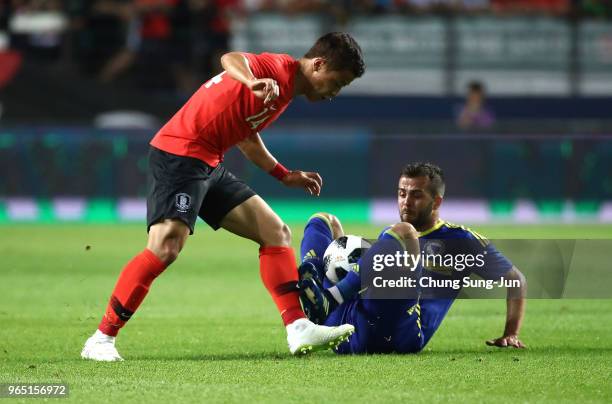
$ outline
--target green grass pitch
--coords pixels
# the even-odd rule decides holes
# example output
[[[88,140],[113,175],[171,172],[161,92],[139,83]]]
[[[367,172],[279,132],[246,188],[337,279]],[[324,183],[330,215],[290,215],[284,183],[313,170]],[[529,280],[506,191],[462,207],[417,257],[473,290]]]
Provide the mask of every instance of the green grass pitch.
[[[176,402],[507,402],[612,402],[612,300],[529,300],[522,336],[528,350],[498,349],[485,346],[484,340],[501,335],[506,304],[501,300],[458,301],[424,352],[416,355],[380,355],[341,357],[328,352],[305,357],[291,357],[286,347],[285,334],[276,311],[259,278],[256,245],[223,232],[214,233],[200,223],[179,260],[158,279],[140,310],[120,335],[117,345],[125,363],[92,363],[78,358],[83,343],[96,327],[120,269],[131,256],[143,248],[146,236],[142,225],[0,225],[0,382],[67,382],[70,388],[69,401],[114,403],[159,401]],[[475,226],[489,237],[603,238],[612,236],[612,227],[594,226],[559,226],[515,227]],[[346,226],[349,233],[375,236],[376,227]],[[297,247],[301,233],[300,226],[293,226]]]

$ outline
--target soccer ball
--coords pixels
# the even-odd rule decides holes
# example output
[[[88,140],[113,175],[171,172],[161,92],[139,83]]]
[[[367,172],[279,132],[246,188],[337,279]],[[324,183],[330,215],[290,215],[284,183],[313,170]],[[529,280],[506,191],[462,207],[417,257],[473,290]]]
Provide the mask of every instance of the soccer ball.
[[[352,235],[346,235],[334,240],[327,248],[323,257],[325,273],[326,277],[334,284],[344,278],[349,271],[354,270],[359,259],[371,245],[369,242],[361,237]]]

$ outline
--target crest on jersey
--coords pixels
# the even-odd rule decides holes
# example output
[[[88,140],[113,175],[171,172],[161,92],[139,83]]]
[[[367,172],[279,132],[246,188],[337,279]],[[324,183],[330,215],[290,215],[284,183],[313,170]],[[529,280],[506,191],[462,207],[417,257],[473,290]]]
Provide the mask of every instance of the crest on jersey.
[[[423,250],[428,255],[443,255],[445,251],[444,243],[440,240],[427,240],[425,242]]]
[[[191,205],[191,196],[185,193],[179,193],[177,194],[176,195],[176,207],[179,212],[184,213],[188,211]]]

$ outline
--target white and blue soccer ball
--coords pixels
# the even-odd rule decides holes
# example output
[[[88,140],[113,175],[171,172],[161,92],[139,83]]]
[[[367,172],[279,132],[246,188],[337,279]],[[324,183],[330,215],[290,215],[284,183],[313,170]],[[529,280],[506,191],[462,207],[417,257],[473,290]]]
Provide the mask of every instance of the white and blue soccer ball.
[[[365,252],[371,245],[367,240],[361,237],[352,235],[345,235],[333,241],[327,248],[323,257],[325,273],[326,277],[334,284],[344,278],[349,271],[358,271],[357,262]]]

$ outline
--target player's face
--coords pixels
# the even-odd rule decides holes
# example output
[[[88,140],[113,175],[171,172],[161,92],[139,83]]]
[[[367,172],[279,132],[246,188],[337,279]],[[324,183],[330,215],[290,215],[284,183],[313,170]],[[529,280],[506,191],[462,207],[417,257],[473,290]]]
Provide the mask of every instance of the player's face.
[[[399,181],[398,190],[398,204],[399,212],[402,222],[408,222],[418,229],[426,225],[431,222],[433,209],[435,201],[428,189],[430,179],[426,176],[420,177],[410,178],[402,176]]]
[[[306,96],[308,100],[313,102],[326,100],[330,100],[338,94],[342,88],[350,84],[355,78],[352,72],[345,70],[330,70],[325,60],[316,57],[313,61],[312,73],[309,78],[311,90],[306,92]]]

